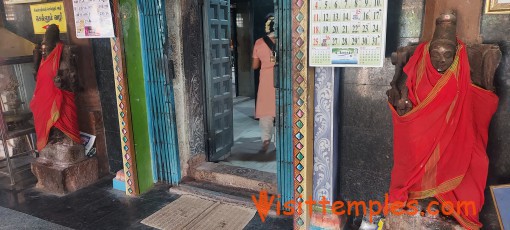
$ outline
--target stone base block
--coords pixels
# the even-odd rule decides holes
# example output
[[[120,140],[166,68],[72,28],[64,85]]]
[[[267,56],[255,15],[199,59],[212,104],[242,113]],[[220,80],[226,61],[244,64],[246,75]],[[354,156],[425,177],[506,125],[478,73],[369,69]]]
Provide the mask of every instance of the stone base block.
[[[390,215],[385,218],[383,230],[408,230],[406,229],[421,230],[437,229],[446,230],[463,230],[464,228],[457,223],[453,221],[440,219],[417,215],[417,216],[402,215],[396,216],[398,215]]]
[[[36,161],[32,163],[31,168],[38,181],[36,187],[44,191],[58,195],[65,195],[86,187],[94,183],[98,180],[98,160],[94,156],[93,158],[89,158],[74,164],[66,165],[61,165],[49,163],[41,161]]]
[[[48,162],[62,164],[74,164],[82,161],[86,159],[85,150],[84,146],[80,144],[75,144],[67,137],[65,137],[66,142],[62,143],[49,143],[40,153],[38,161],[43,162]],[[69,141],[71,143],[65,143]]]

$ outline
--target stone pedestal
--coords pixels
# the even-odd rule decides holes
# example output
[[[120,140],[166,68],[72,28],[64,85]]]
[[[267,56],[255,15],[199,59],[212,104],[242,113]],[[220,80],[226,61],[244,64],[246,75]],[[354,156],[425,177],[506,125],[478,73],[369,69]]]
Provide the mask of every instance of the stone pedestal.
[[[419,215],[415,216],[403,215],[395,216],[397,215],[390,215],[385,218],[383,230],[398,230],[402,229],[402,230],[406,229],[421,230],[437,229],[446,230],[462,230],[465,229],[457,223],[453,221],[448,220],[444,220],[440,218],[433,218]]]
[[[96,182],[98,178],[98,162],[97,157],[87,158],[84,153],[83,145],[49,144],[46,148],[42,150],[38,159],[32,163],[31,168],[33,173],[38,181],[36,187],[37,188],[47,192],[59,195],[64,195],[78,190],[88,186]]]

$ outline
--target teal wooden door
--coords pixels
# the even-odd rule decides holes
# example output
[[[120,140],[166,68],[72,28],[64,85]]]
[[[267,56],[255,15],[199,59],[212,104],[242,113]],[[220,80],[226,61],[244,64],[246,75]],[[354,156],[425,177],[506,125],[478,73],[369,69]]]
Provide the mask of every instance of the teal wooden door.
[[[169,64],[165,46],[168,38],[164,2],[163,0],[138,0],[141,39],[143,55],[142,56],[145,88],[146,92],[148,116],[150,146],[152,157],[152,163],[154,182],[160,181],[172,184],[178,184],[180,180],[180,162],[179,158],[175,108],[173,85],[173,73],[169,71]]]
[[[219,160],[229,153],[233,144],[233,109],[232,86],[232,71],[230,63],[230,0],[204,0],[204,37],[206,92],[206,101],[209,155],[209,161],[215,161]]]
[[[275,0],[275,29],[277,37],[277,44],[278,66],[275,73],[275,86],[277,89],[277,111],[276,124],[277,128],[276,135],[277,166],[278,178],[278,190],[282,200],[281,205],[288,201],[293,200],[294,178],[293,156],[292,149],[292,128],[294,124],[292,124],[292,79],[291,74],[292,62],[291,58],[292,49],[291,4],[291,0]]]

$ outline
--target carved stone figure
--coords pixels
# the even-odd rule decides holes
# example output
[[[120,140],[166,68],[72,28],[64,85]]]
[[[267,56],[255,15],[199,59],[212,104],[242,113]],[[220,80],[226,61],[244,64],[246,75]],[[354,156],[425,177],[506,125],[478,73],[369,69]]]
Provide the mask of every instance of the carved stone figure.
[[[482,226],[478,219],[478,215],[483,205],[485,184],[488,171],[488,160],[486,153],[489,123],[498,106],[498,98],[494,93],[493,77],[501,58],[501,53],[497,45],[479,44],[466,45],[456,37],[456,17],[451,11],[437,18],[435,32],[431,41],[399,48],[390,58],[395,66],[395,74],[391,84],[391,89],[387,91],[388,101],[393,114],[394,138],[394,164],[389,194],[390,203],[401,202],[408,205],[411,200],[417,200],[415,207],[419,213],[413,217],[414,225],[407,226],[400,224],[402,217],[391,217],[387,223],[386,229],[400,229],[404,228],[421,229],[425,226],[418,223],[439,225],[430,221],[420,222],[420,216],[442,219],[441,226],[451,226],[443,229],[456,229],[455,224],[447,224],[454,220],[467,229],[478,229]],[[437,202],[436,209],[452,211],[449,218],[441,214],[433,215],[427,212],[430,202]],[[469,212],[459,209],[459,202],[468,202]]]
[[[60,40],[59,35],[60,33],[57,25],[53,24],[48,27],[41,45],[37,45],[34,51],[34,77],[37,82],[37,77],[40,71],[49,71],[47,70],[41,70],[41,61],[46,59],[58,46],[62,46],[62,50],[60,52],[60,57],[55,56],[55,58],[60,59],[59,63],[51,63],[60,67],[58,69],[52,80],[55,87],[65,92],[69,92],[67,97],[72,100],[73,105],[74,103],[74,93],[78,90],[79,86],[76,74],[76,48],[72,46],[63,44]],[[71,145],[74,137],[74,142],[80,142],[80,140],[76,138],[76,132],[72,138],[65,135],[63,131],[54,126],[50,130],[48,141],[50,143],[61,143],[65,142],[69,145]],[[77,120],[71,122],[76,123],[77,128]],[[79,139],[79,132],[77,136]],[[77,118],[76,115],[72,116]],[[43,94],[45,92],[39,92]],[[46,103],[52,103],[50,101]]]
[[[471,79],[474,84],[485,89],[493,91],[495,89],[493,83],[494,74],[498,66],[501,59],[501,53],[499,46],[491,44],[468,44],[467,50],[470,67]],[[457,46],[451,42],[456,40],[455,32],[456,26],[454,26],[456,19],[452,12],[441,16],[436,20],[437,27],[430,47],[431,61],[434,66],[439,72],[443,72],[452,64]],[[412,109],[412,104],[406,103],[408,90],[406,86],[407,74],[402,70],[416,49],[417,45],[410,45],[403,47],[399,47],[396,52],[392,53],[391,58],[392,64],[395,65],[395,73],[393,79],[390,84],[391,89],[387,91],[388,100],[395,108],[400,115],[403,115]]]
[[[81,141],[78,122],[78,116],[75,101],[75,93],[79,88],[76,69],[76,56],[73,46],[65,45],[59,38],[60,34],[58,26],[53,24],[48,27],[41,45],[35,48],[34,55],[36,86],[33,98],[30,105],[33,114],[37,140],[37,149],[40,153],[38,159],[32,163],[32,171],[38,180],[37,187],[53,193],[62,194],[75,191],[91,184],[98,178],[97,158],[87,158]]]

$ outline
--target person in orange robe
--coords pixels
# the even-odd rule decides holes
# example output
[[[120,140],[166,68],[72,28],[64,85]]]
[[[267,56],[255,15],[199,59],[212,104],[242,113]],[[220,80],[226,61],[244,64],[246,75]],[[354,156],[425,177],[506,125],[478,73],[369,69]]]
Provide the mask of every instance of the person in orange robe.
[[[498,106],[498,97],[492,92],[472,84],[470,73],[470,66],[465,44],[454,36],[442,37],[419,45],[403,70],[407,77],[406,84],[408,93],[404,103],[409,104],[410,111],[402,115],[390,104],[393,118],[394,132],[394,166],[392,171],[388,203],[403,202],[434,197],[466,229],[479,229],[483,226],[479,221],[479,214],[484,202],[484,192],[488,171],[488,158],[486,152],[489,123]],[[455,23],[455,19],[447,16],[437,22],[448,24],[439,26],[452,26],[447,23]]]
[[[62,132],[76,143],[81,143],[75,101],[75,93],[66,90],[60,89],[55,83],[57,76],[60,80],[60,71],[61,57],[65,45],[59,40],[59,28],[55,25],[50,25],[47,29],[42,45],[42,59],[36,77],[36,85],[34,95],[30,105],[33,114],[37,140],[37,150],[40,151],[47,145],[51,129],[56,128]]]

